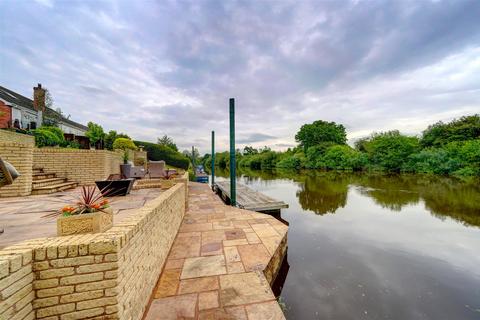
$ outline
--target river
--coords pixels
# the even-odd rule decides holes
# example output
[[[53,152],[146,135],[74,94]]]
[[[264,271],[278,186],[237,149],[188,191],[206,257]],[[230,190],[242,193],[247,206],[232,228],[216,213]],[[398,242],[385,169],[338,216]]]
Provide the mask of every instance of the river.
[[[455,319],[480,319],[480,186],[478,181],[465,182],[453,178],[409,175],[379,175],[344,173],[273,171],[238,170],[238,181],[270,196],[288,203],[290,208],[282,210],[282,218],[289,222],[288,247],[288,270],[279,298],[287,319]],[[227,178],[228,173],[217,169],[217,179]]]

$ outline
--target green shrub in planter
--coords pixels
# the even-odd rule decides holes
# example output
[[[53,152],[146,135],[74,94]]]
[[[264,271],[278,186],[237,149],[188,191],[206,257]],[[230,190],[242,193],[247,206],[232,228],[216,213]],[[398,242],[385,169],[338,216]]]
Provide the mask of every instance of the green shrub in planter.
[[[113,143],[113,148],[114,150],[118,149],[125,150],[131,149],[132,150],[137,150],[137,147],[131,139],[125,138],[117,138]]]

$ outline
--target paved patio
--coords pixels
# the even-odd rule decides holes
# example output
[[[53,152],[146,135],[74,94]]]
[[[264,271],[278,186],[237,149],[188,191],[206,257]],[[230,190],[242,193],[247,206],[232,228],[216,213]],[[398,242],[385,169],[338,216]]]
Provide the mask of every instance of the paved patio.
[[[286,234],[288,227],[271,216],[226,206],[205,184],[190,183],[189,192],[189,208],[186,214],[154,293],[153,299],[145,317],[146,320],[181,319],[285,319],[272,291],[265,274],[272,278],[272,274],[263,270],[279,267],[278,255],[280,246],[286,246]]]
[[[78,198],[81,188],[77,188],[67,191],[53,194],[10,198],[0,198],[0,229],[4,228],[4,233],[0,234],[0,248],[2,248],[21,241],[35,238],[56,236],[56,217],[43,217],[46,215],[54,212]],[[142,189],[132,191],[129,195],[122,197],[114,197],[108,198],[114,213],[114,222],[119,222],[149,201],[157,197],[161,193],[161,189]]]

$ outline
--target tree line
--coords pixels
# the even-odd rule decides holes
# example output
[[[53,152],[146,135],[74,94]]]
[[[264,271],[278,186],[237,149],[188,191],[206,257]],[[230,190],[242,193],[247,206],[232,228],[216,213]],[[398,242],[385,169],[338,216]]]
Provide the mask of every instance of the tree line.
[[[317,169],[347,171],[369,171],[419,173],[465,176],[480,176],[480,116],[476,114],[455,119],[448,123],[438,122],[425,129],[420,136],[411,136],[403,134],[396,130],[384,132],[376,132],[367,137],[359,139],[354,143],[354,147],[348,146],[345,126],[341,124],[319,120],[303,125],[295,135],[295,139],[298,145],[283,152],[276,152],[267,147],[259,149],[247,146],[242,150],[237,150],[237,163],[239,167],[245,167],[256,169],[288,168],[293,169]],[[215,165],[224,168],[229,168],[229,152],[216,153]],[[208,154],[203,157],[204,165],[210,167],[211,156]]]

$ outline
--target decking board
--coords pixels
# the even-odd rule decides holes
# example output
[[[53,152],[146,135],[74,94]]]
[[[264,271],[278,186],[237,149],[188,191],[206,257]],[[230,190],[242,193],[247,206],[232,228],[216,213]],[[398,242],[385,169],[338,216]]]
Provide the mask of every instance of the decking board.
[[[237,184],[237,188],[236,192],[237,198],[237,205],[241,208],[249,210],[261,212],[264,211],[280,210],[282,208],[288,208],[288,204],[282,201],[279,201],[269,197],[242,184]],[[215,187],[217,191],[230,200],[230,182],[228,181],[215,182]]]

